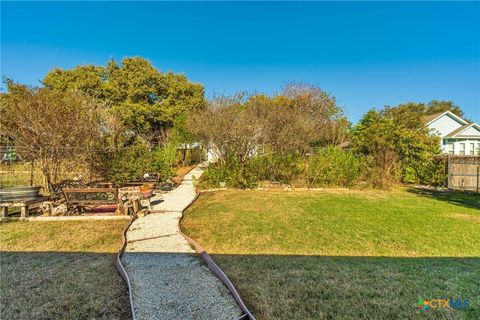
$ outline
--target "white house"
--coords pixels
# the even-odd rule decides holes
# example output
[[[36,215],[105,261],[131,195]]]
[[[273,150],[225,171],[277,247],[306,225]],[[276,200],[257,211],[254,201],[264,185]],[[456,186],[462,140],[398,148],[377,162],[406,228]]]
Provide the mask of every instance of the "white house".
[[[480,155],[480,126],[475,123],[467,121],[449,111],[440,113],[429,116],[425,119],[426,125],[433,133],[438,135],[441,139],[441,148],[444,153],[455,155]]]

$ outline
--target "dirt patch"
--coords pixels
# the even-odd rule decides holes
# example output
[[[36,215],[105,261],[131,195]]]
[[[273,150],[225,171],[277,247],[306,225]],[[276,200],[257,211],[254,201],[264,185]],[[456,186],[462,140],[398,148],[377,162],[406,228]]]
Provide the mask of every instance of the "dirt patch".
[[[180,184],[186,174],[192,170],[195,166],[196,165],[190,165],[192,166],[179,167],[176,171],[176,176],[171,180],[173,180],[175,184]]]

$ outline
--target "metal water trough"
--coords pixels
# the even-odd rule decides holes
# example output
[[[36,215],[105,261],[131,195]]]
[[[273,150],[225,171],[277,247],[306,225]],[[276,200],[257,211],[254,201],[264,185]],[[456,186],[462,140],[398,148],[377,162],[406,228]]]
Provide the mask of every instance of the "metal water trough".
[[[41,187],[39,186],[21,186],[23,187],[18,187],[0,188],[0,201],[12,201],[14,200],[27,201],[36,199],[40,197],[40,193]]]

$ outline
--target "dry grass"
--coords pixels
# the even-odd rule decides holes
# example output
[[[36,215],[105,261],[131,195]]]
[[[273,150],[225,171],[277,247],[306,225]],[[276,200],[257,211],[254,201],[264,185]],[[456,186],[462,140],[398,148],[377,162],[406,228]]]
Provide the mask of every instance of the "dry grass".
[[[21,251],[36,252],[45,251],[62,252],[105,253],[117,253],[121,245],[121,236],[123,229],[126,225],[128,221],[105,220],[107,221],[97,220],[85,221],[24,222],[4,222],[0,224],[0,251]]]
[[[29,163],[16,163],[12,164],[0,164],[0,187],[27,186],[32,182],[33,182],[33,185],[43,186],[43,176],[40,170],[36,167],[34,167],[33,174],[33,181],[30,180],[32,179],[31,164]]]
[[[121,243],[121,234],[127,222],[123,221],[64,221],[60,222],[6,222],[0,224],[0,265],[1,269],[0,290],[1,314],[3,319],[130,319],[130,312],[126,287],[115,269],[115,253],[119,250]]]
[[[184,179],[182,178],[196,166],[194,165],[189,165],[191,166],[186,166],[178,167],[176,170],[176,175],[172,180],[177,184],[178,184]]]

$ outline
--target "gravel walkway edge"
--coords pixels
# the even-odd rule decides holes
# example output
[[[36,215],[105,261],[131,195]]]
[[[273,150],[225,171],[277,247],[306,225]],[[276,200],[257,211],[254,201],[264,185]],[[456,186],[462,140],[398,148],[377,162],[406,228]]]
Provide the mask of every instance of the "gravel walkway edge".
[[[177,188],[168,193],[163,195],[164,201],[154,206],[154,210],[161,213],[148,215],[137,219],[130,224],[127,234],[124,253],[119,255],[125,269],[126,278],[130,280],[130,294],[132,303],[134,319],[254,319],[245,307],[234,287],[207,254],[202,250],[195,252],[190,245],[197,249],[199,245],[192,245],[192,240],[180,230],[180,220],[183,216],[183,211],[197,199],[198,193],[194,185],[194,181],[201,176],[206,165],[202,163],[187,174]]]

